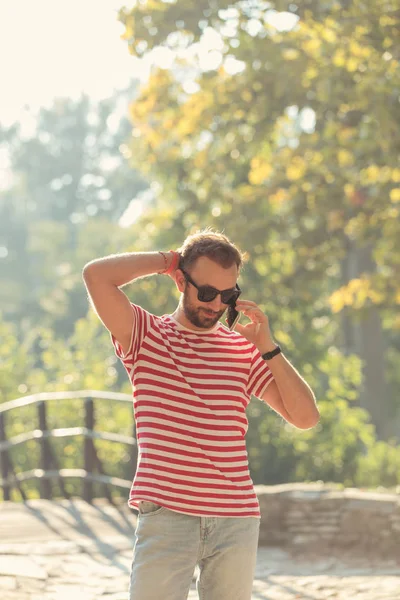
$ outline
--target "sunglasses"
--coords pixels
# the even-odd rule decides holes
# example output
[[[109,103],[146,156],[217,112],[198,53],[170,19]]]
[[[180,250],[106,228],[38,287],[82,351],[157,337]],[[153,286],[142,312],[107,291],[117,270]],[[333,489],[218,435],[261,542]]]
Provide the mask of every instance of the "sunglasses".
[[[202,302],[210,302],[215,299],[218,294],[220,294],[222,303],[227,304],[235,303],[241,293],[240,287],[236,283],[236,287],[221,291],[213,287],[208,285],[198,286],[184,269],[180,269],[183,273],[186,280],[194,286],[198,291],[198,300]]]

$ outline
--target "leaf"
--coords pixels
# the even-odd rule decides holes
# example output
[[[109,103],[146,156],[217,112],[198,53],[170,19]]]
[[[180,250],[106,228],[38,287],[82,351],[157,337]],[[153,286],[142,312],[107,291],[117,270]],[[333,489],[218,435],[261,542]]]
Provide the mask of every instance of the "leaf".
[[[395,203],[400,202],[400,188],[393,188],[390,192],[390,197],[391,201]]]
[[[289,181],[296,181],[302,178],[307,170],[307,166],[305,160],[298,156],[294,157],[290,165],[286,169],[286,174]]]
[[[340,166],[342,167],[349,166],[353,164],[354,164],[354,159],[352,153],[345,149],[340,149],[337,154],[338,156],[338,161]]]
[[[263,159],[259,157],[254,157],[251,162],[251,169],[249,172],[248,179],[252,185],[260,185],[264,183],[266,179],[270,176],[273,171],[272,166],[268,162]]]

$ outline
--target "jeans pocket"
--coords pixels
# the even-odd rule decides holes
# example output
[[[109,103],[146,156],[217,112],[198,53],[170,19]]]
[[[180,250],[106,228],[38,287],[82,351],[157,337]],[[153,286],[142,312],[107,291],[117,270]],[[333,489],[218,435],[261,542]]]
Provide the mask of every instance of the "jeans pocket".
[[[154,516],[158,514],[164,510],[164,507],[163,507],[158,504],[151,501],[145,500],[141,500],[139,503],[139,512],[140,516]]]

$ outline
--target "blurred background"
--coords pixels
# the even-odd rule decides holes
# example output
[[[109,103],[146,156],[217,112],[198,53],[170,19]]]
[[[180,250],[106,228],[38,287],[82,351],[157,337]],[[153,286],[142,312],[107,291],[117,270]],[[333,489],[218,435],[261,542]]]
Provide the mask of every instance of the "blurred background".
[[[400,0],[269,2],[250,0],[237,2],[140,0],[122,6],[120,1],[38,0],[34,2],[0,2],[0,356],[0,404],[41,392],[92,390],[132,393],[128,377],[115,355],[109,335],[89,306],[81,274],[85,262],[112,253],[176,249],[188,234],[208,226],[223,232],[249,256],[239,282],[246,298],[259,304],[269,317],[274,338],[314,390],[321,413],[320,425],[309,431],[296,430],[255,397],[249,405],[247,443],[254,484],[306,481],[334,482],[339,486],[396,488],[400,483],[400,44]],[[169,277],[149,277],[123,288],[131,300],[157,315],[173,312],[180,297]],[[132,407],[102,402],[96,414],[97,429],[128,435],[132,434]],[[129,480],[133,477],[131,455],[123,445],[101,440],[95,445],[108,473]],[[83,424],[83,403],[77,399],[48,403],[48,427],[75,427]],[[8,412],[5,438],[12,439],[38,427],[34,405]],[[71,468],[82,465],[82,439],[65,436],[51,440],[61,466]],[[40,463],[38,442],[33,438],[9,451],[16,473],[35,469]],[[24,481],[25,494],[32,499],[40,495],[38,478]],[[68,478],[68,493],[80,495],[80,479]],[[21,495],[14,489],[12,499],[18,501]],[[126,489],[114,492],[127,497]]]

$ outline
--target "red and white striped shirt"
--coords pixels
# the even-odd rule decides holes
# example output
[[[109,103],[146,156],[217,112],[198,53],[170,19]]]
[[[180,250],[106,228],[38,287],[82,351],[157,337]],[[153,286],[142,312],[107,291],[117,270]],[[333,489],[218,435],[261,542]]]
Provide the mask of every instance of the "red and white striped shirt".
[[[129,349],[125,356],[118,341],[111,335],[116,355],[120,358],[132,382],[134,414],[138,447],[138,463],[128,502],[129,506],[138,509],[140,500],[149,500],[174,511],[195,516],[260,517],[260,508],[249,471],[245,437],[248,427],[246,412],[252,394],[260,399],[273,379],[273,375],[255,345],[235,331],[231,331],[220,322],[208,331],[193,331],[178,323],[171,315],[155,316],[139,306],[131,303],[134,316],[133,332]]]

